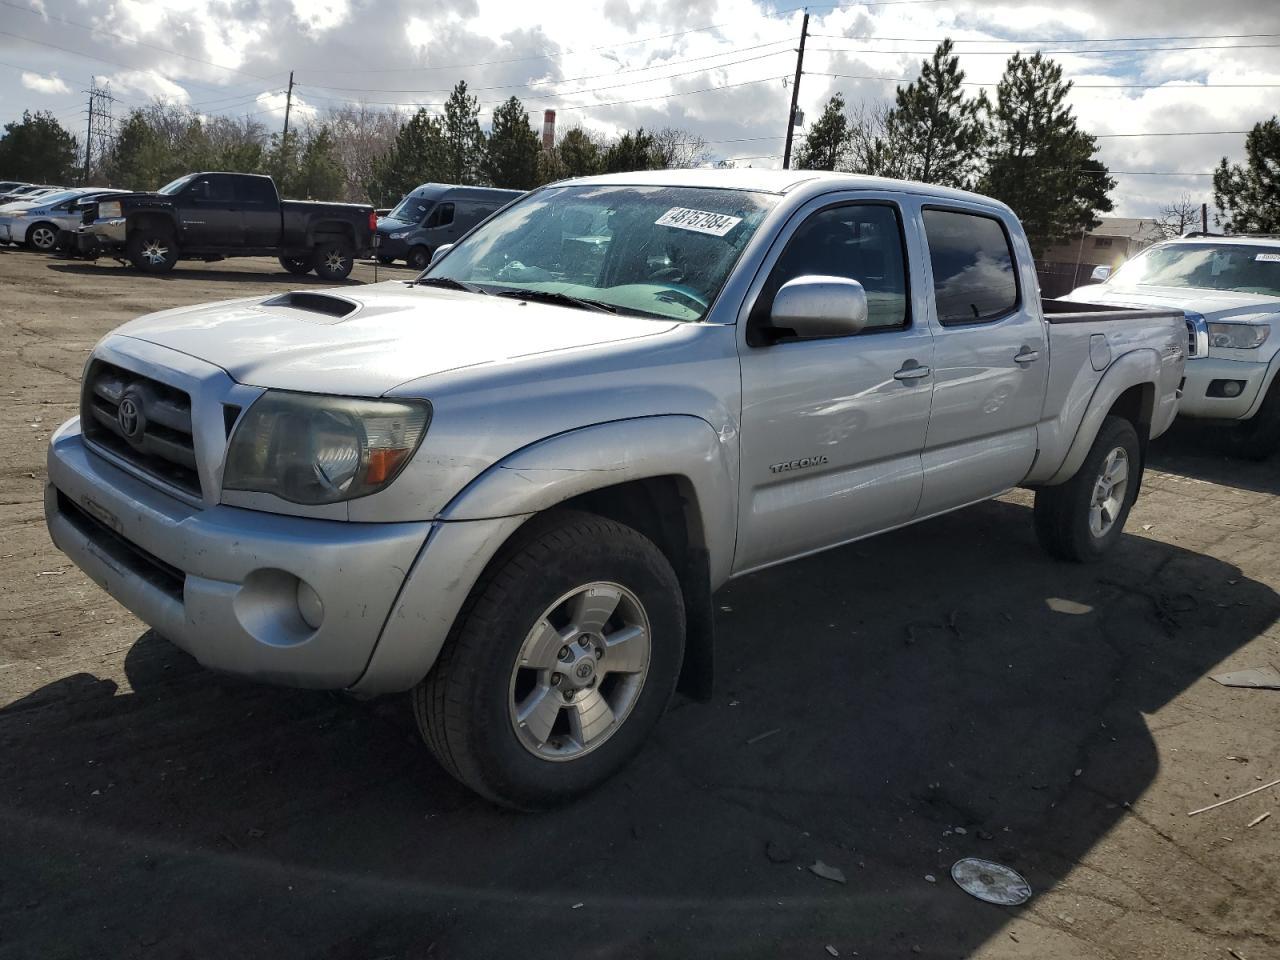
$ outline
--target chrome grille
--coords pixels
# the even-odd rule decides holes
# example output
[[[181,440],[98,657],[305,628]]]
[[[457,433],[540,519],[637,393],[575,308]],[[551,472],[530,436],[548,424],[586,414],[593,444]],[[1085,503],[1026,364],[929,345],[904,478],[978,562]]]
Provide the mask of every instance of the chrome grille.
[[[87,372],[82,393],[82,429],[87,440],[131,465],[140,471],[197,498],[202,495],[194,450],[190,396],[186,392],[102,360],[94,360]]]
[[[1190,358],[1204,355],[1208,353],[1208,326],[1202,315],[1186,312],[1185,317],[1188,336],[1188,345],[1187,356]]]

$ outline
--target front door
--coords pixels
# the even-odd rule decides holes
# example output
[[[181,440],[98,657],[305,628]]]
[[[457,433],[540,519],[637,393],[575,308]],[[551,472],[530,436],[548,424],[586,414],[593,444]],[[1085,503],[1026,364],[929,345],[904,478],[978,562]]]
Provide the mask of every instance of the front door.
[[[280,243],[282,226],[281,209],[274,186],[267,177],[238,177],[235,182],[236,197],[240,210],[244,246],[253,249],[269,249],[277,247]]]
[[[240,244],[242,228],[240,208],[236,197],[232,178],[217,174],[207,174],[199,177],[190,183],[179,196],[178,211],[182,232],[180,242],[185,249],[218,248]]]
[[[909,521],[915,513],[922,486],[921,453],[925,438],[932,386],[933,339],[920,296],[923,274],[906,255],[901,210],[892,198],[865,200],[824,198],[797,215],[780,239],[785,245],[756,294],[740,345],[743,395],[739,532],[734,571],[740,572],[827,547]],[[802,275],[838,276],[859,280],[868,294],[869,318],[867,328],[857,335],[752,345],[779,286]]]
[[[919,514],[926,516],[993,496],[1022,482],[1033,464],[1037,448],[1037,428],[1047,388],[1048,353],[1044,323],[1037,310],[1038,290],[1020,279],[1006,226],[990,212],[976,209],[924,207],[922,218],[932,282],[935,348],[933,401],[923,458],[924,486]]]

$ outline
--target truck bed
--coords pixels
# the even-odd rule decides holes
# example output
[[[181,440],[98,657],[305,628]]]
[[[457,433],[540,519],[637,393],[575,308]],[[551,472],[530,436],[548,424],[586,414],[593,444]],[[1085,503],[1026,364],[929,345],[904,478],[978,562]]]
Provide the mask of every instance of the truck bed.
[[[1041,298],[1041,304],[1045,319],[1049,324],[1066,324],[1081,323],[1139,321],[1170,318],[1174,316],[1185,319],[1181,311],[1170,309],[1143,309],[1073,302]]]

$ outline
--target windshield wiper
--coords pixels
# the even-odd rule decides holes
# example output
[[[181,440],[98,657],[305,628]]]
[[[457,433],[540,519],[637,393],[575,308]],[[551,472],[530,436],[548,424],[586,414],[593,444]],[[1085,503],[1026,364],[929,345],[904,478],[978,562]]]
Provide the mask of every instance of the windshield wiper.
[[[602,301],[579,297],[561,292],[519,289],[507,289],[495,293],[496,296],[556,304],[582,309],[613,314],[618,313],[618,307]]]
[[[418,284],[457,290],[484,295],[489,295],[487,291],[477,285],[465,283],[449,277],[427,277],[409,281],[411,285]]]

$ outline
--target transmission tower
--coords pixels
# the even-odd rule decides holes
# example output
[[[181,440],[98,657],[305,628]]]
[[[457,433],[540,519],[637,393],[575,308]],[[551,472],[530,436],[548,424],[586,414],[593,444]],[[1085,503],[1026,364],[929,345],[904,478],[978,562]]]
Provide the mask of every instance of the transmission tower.
[[[114,138],[114,120],[112,107],[116,100],[110,93],[109,82],[100,86],[95,78],[92,82],[90,90],[82,91],[88,95],[88,118],[85,142],[85,151],[83,181],[87,186],[93,174],[95,161],[100,164],[108,151]]]

